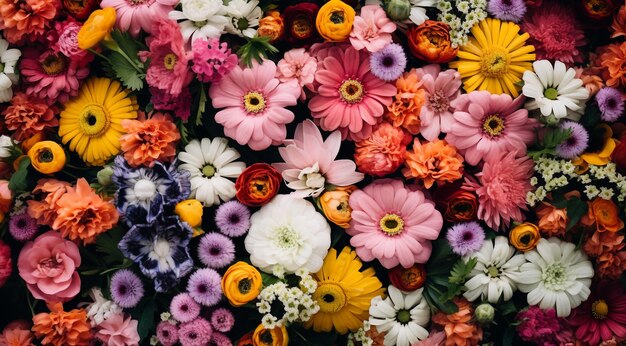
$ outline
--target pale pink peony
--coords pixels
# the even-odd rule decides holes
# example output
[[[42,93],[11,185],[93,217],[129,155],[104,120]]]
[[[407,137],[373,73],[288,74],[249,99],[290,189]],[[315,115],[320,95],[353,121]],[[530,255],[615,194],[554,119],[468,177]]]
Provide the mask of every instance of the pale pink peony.
[[[25,245],[20,252],[18,259],[18,266],[19,274],[26,283],[28,288],[34,297],[49,302],[68,301],[80,292],[80,278],[76,269],[81,265],[81,259],[77,245],[70,241],[63,239],[58,231],[48,231]]]
[[[421,89],[425,90],[425,101],[420,113],[420,132],[424,138],[430,141],[436,140],[441,132],[445,133],[449,132],[454,122],[453,113],[454,109],[450,104],[461,94],[460,89],[462,82],[459,72],[453,69],[449,69],[442,72],[439,64],[431,64],[415,70],[422,83]]]
[[[95,335],[97,338],[103,341],[105,345],[112,346],[132,346],[139,345],[140,338],[137,331],[138,321],[131,318],[132,317],[125,318],[123,314],[113,314],[97,326],[98,329]]]
[[[285,163],[274,163],[273,166],[280,172],[287,183],[288,187],[295,190],[292,195],[299,197],[319,196],[327,183],[338,186],[347,186],[361,181],[365,175],[355,171],[356,165],[352,160],[335,160],[341,145],[341,134],[336,131],[330,134],[325,141],[316,125],[310,120],[306,120],[297,126],[293,140],[285,141],[286,146],[279,148],[279,152]]]
[[[375,52],[380,50],[393,41],[391,35],[396,29],[396,25],[388,18],[384,9],[378,5],[369,5],[361,8],[361,14],[355,17],[352,31],[350,34],[350,41],[353,47],[358,50],[366,49],[370,52]]]
[[[277,73],[276,77],[282,82],[288,82],[292,80],[296,80],[301,89],[300,100],[304,101],[306,98],[306,94],[303,88],[306,86],[311,86],[314,80],[315,74],[317,70],[317,59],[307,53],[304,48],[298,48],[287,51],[277,65]]]
[[[405,187],[402,181],[390,179],[381,179],[375,181],[361,190],[354,191],[350,196],[349,203],[352,209],[350,227],[345,231],[352,236],[350,243],[356,250],[358,257],[365,261],[371,261],[377,258],[385,268],[390,269],[400,264],[405,268],[410,268],[414,263],[427,263],[432,251],[431,240],[437,239],[443,224],[443,217],[435,208],[433,202],[427,199],[421,191],[413,191]]]
[[[152,33],[153,23],[159,19],[164,19],[168,18],[168,13],[173,10],[175,6],[179,3],[179,0],[103,0],[100,4],[100,8],[113,7],[116,11],[117,19],[115,24],[117,29],[129,32],[133,37],[137,37],[142,29],[147,33]]]

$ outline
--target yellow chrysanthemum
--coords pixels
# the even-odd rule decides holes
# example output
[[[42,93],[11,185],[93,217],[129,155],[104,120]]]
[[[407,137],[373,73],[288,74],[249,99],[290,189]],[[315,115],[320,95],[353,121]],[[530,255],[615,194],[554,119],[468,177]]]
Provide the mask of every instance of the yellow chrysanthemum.
[[[503,22],[497,19],[488,18],[476,24],[471,30],[472,36],[467,44],[459,49],[457,61],[450,62],[449,66],[458,70],[463,80],[465,91],[470,92],[476,90],[486,90],[494,94],[506,93],[514,97],[518,97],[521,87],[515,83],[521,82],[524,71],[532,69],[532,62],[536,58],[534,46],[525,44],[529,37],[529,33],[519,34],[520,27],[513,22]]]
[[[306,329],[312,327],[315,332],[331,332],[333,328],[342,334],[356,330],[362,326],[363,320],[368,319],[371,299],[384,293],[384,289],[373,268],[369,268],[361,272],[362,263],[356,253],[346,246],[338,256],[336,249],[330,249],[319,272],[313,275],[319,285],[313,295],[321,309],[305,324]]]
[[[134,97],[129,97],[129,91],[125,90],[119,82],[108,78],[91,78],[83,84],[78,95],[65,104],[65,108],[60,114],[59,134],[62,138],[63,145],[69,143],[70,150],[74,151],[87,163],[91,165],[102,165],[109,159],[120,152],[120,136],[126,133],[120,123],[125,119],[133,119],[137,117],[138,106]]]

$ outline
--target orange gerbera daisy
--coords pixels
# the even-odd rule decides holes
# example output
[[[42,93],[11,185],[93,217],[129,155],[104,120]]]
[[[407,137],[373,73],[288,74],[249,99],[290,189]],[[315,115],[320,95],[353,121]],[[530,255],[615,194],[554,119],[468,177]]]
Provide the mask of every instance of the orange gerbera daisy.
[[[426,100],[426,92],[421,88],[422,84],[414,68],[413,70],[404,73],[401,77],[396,80],[397,93],[392,104],[387,107],[389,112],[384,117],[396,127],[402,127],[410,133],[414,135],[418,134],[420,130],[420,115],[421,109]]]
[[[455,181],[461,178],[463,174],[463,165],[464,159],[457,151],[455,147],[442,140],[438,140],[431,142],[421,143],[417,137],[414,141],[412,150],[406,152],[405,168],[401,171],[407,179],[414,178],[423,180],[425,188],[430,188],[435,182],[439,185],[449,182]]]
[[[75,309],[68,312],[65,312],[61,303],[47,303],[50,313],[40,313],[32,317],[33,325],[32,330],[38,338],[44,338],[40,341],[43,345],[64,346],[70,345],[74,346],[85,345],[89,345],[91,337],[91,330],[86,311],[82,309]]]
[[[51,226],[57,216],[56,209],[56,203],[60,197],[66,193],[67,188],[72,186],[68,183],[54,179],[40,179],[33,191],[33,194],[42,194],[42,198],[40,201],[36,200],[28,200],[28,213],[32,218],[36,219],[38,224]]]
[[[613,87],[626,87],[626,40],[625,42],[612,44],[605,47],[602,53],[599,57],[600,66],[604,68],[604,76],[606,81],[606,85]]]
[[[452,301],[458,306],[458,311],[455,313],[447,315],[441,311],[432,317],[432,321],[437,324],[443,326],[446,334],[445,346],[470,346],[477,345],[482,339],[483,333],[481,328],[472,322],[473,314],[473,309],[471,304],[465,298],[456,298]]]
[[[31,42],[35,41],[38,37],[43,34],[49,21],[55,18],[57,12],[57,8],[60,8],[59,2],[55,0],[22,0],[18,1],[10,0],[0,0],[0,29],[5,31],[3,33],[8,42],[14,44],[18,43],[24,38]]]
[[[126,119],[121,122],[122,126],[127,133],[120,137],[121,148],[124,153],[124,157],[129,164],[136,167],[142,165],[153,167],[155,160],[170,162],[176,155],[176,143],[180,138],[180,134],[170,116],[162,113],[155,113],[151,118],[135,120]]]

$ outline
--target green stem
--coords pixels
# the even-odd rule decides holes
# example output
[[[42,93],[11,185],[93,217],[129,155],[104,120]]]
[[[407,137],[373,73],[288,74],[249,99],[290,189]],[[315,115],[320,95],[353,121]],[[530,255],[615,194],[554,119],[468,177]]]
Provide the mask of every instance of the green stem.
[[[88,51],[97,56],[107,61],[108,63],[109,61],[109,59],[105,56],[98,52],[93,49],[90,48],[86,50],[88,50]]]
[[[31,300],[31,297],[29,291],[26,291],[28,305],[32,316],[35,316],[34,307],[37,302],[36,300],[34,304],[33,304]]]

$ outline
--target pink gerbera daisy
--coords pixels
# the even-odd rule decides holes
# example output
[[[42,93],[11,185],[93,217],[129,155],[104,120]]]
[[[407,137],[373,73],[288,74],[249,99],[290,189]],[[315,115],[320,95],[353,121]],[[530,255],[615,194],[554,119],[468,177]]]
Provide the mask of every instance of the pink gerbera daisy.
[[[147,33],[151,33],[154,26],[154,22],[160,19],[167,19],[169,14],[179,2],[179,0],[103,0],[100,4],[100,8],[113,7],[116,11],[117,19],[115,25],[119,30],[129,32],[133,37],[137,37],[142,29]]]
[[[478,218],[482,220],[491,228],[495,230],[503,226],[508,227],[511,221],[522,221],[523,217],[522,210],[526,210],[526,195],[532,188],[530,181],[533,171],[534,162],[527,156],[516,158],[517,152],[504,153],[497,155],[490,155],[491,159],[485,162],[482,172],[475,174],[479,181],[467,178],[463,188],[476,193],[479,201]]]
[[[390,269],[400,264],[405,268],[410,268],[415,263],[423,263],[427,262],[432,251],[431,240],[437,239],[443,224],[443,219],[441,215],[434,207],[434,203],[426,199],[422,191],[413,191],[404,186],[403,181],[388,179],[380,179],[367,186],[362,190],[355,191],[350,195],[349,204],[352,209],[352,220],[349,228],[345,231],[352,236],[350,243],[356,250],[357,254],[363,261],[371,261],[377,258],[385,268]]]
[[[214,108],[225,108],[215,115],[216,122],[224,126],[225,135],[236,140],[241,145],[247,145],[254,150],[262,150],[267,148],[271,145],[280,145],[286,137],[286,125],[294,120],[294,114],[283,107],[296,105],[300,90],[295,79],[282,84],[275,76],[277,67],[274,62],[267,60],[260,64],[256,64],[251,68],[242,68],[237,66],[218,83],[212,84],[209,93]]]
[[[352,31],[350,34],[350,41],[353,47],[358,50],[366,49],[370,52],[376,52],[384,48],[387,44],[392,42],[392,38],[391,34],[396,30],[396,25],[388,18],[384,9],[378,5],[369,5],[361,8],[361,14],[355,17]]]
[[[372,132],[374,126],[380,121],[386,107],[391,104],[392,98],[396,93],[395,86],[376,77],[370,72],[369,55],[366,51],[358,51],[351,47],[344,48],[332,47],[315,75],[315,79],[320,85],[317,90],[318,94],[311,99],[309,105],[312,115],[319,123],[322,129],[328,131],[340,130],[344,139],[359,140],[368,137]]]
[[[291,194],[297,197],[319,196],[324,189],[326,183],[338,186],[345,186],[356,183],[362,180],[364,175],[355,171],[356,165],[352,160],[335,160],[341,145],[341,135],[338,131],[331,133],[325,141],[316,125],[310,120],[306,120],[297,126],[293,140],[286,141],[287,146],[279,148],[279,152],[285,163],[276,163],[272,165],[280,172],[290,188],[296,190]]]
[[[453,115],[454,121],[445,139],[460,150],[468,164],[477,165],[485,156],[497,157],[504,152],[517,151],[521,155],[526,154],[526,145],[532,142],[534,138],[534,127],[538,124],[536,120],[528,117],[528,110],[521,108],[524,101],[523,96],[513,100],[509,94],[494,95],[486,91],[475,91],[457,98],[452,104],[455,109]]]

